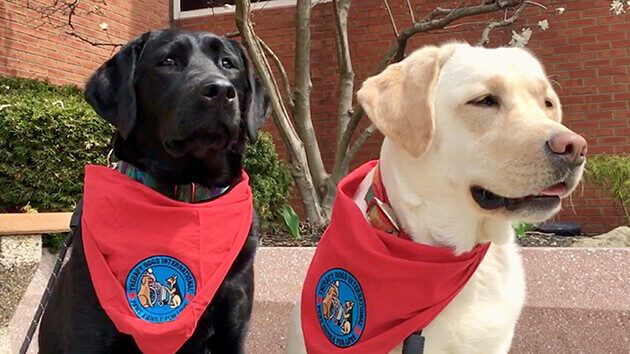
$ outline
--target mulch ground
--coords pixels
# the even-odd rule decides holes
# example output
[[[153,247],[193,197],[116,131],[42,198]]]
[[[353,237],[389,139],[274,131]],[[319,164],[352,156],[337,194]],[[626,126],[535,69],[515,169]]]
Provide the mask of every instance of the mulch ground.
[[[537,232],[527,232],[524,236],[516,239],[518,244],[523,247],[569,247],[580,237],[560,236],[554,234],[550,234]]]
[[[311,247],[316,246],[324,230],[323,228],[315,228],[302,222],[300,229],[300,239],[295,239],[282,229],[261,232],[261,246],[296,247]],[[517,243],[523,247],[570,247],[578,237],[558,236],[554,234],[549,234],[537,232],[527,232],[524,236],[516,239]]]
[[[316,246],[325,228],[320,227],[320,228],[312,226],[303,222],[300,225],[300,237],[296,239],[293,237],[283,229],[261,231],[260,242],[261,246],[269,247],[273,246],[282,247],[312,247]]]

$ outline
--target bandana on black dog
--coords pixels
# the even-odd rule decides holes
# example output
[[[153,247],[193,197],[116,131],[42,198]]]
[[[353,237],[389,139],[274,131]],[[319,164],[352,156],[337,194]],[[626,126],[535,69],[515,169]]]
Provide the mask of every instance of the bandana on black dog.
[[[241,181],[220,197],[208,202],[192,204],[171,199],[148,187],[104,166],[86,166],[85,175],[84,206],[82,220],[82,238],[90,274],[100,304],[120,332],[132,335],[141,350],[147,353],[173,353],[192,335],[198,322],[243,246],[249,234],[253,212],[253,201],[247,175],[243,170]]]

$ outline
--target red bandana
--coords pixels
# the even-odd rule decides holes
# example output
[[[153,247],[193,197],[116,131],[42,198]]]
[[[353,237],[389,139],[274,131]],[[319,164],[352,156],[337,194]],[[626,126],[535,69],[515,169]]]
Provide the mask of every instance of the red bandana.
[[[306,277],[302,293],[301,312],[302,325],[307,351],[314,354],[329,353],[344,347],[344,353],[382,353],[389,352],[413,333],[426,327],[448,304],[460,291],[472,275],[488,250],[489,244],[479,245],[469,252],[456,257],[450,249],[425,245],[397,237],[372,227],[352,199],[363,179],[378,162],[372,161],[360,167],[340,182],[330,224],[319,243]]]
[[[253,210],[252,197],[247,174],[243,171],[241,181],[221,197],[208,202],[192,204],[171,199],[105,166],[86,166],[85,175],[84,206],[82,220],[82,239],[92,281],[101,306],[120,332],[132,335],[141,350],[147,353],[174,353],[193,333],[199,319],[212,299],[242,247],[249,234]]]

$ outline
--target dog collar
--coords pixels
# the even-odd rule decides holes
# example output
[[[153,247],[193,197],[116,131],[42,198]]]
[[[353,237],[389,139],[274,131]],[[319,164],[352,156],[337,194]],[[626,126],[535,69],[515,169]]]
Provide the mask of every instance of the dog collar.
[[[403,230],[400,227],[395,213],[389,204],[388,198],[382,181],[380,170],[380,163],[377,163],[374,169],[373,182],[365,196],[365,200],[367,204],[367,217],[370,224],[373,227],[404,239],[411,240],[410,236]]]
[[[207,201],[222,195],[230,189],[230,186],[224,187],[213,187],[209,188],[195,183],[176,185],[158,182],[154,177],[125,161],[119,161],[115,169],[120,173],[159,192],[168,197],[175,200],[191,203]]]
[[[373,181],[366,195],[365,200],[368,206],[367,211],[367,217],[371,226],[403,239],[411,240],[410,236],[403,230],[399,226],[394,212],[389,203],[385,189],[382,180],[380,170],[380,163],[377,163],[374,170]],[[422,330],[413,333],[404,340],[402,353],[407,354],[411,353],[420,354],[424,353],[424,338],[422,334]]]

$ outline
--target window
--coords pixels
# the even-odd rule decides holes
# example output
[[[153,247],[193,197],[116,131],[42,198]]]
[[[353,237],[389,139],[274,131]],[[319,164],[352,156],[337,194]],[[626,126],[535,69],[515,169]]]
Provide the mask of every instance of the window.
[[[197,10],[211,8],[215,8],[222,7],[227,4],[228,5],[234,5],[234,0],[180,0],[180,10],[181,12]],[[268,2],[274,0],[261,0],[259,1],[252,1],[255,2]]]
[[[230,13],[234,13],[234,0],[174,0],[173,3],[174,9],[173,13],[175,19],[212,15],[213,14]],[[296,2],[295,0],[252,0],[251,10],[262,9],[295,6]]]

